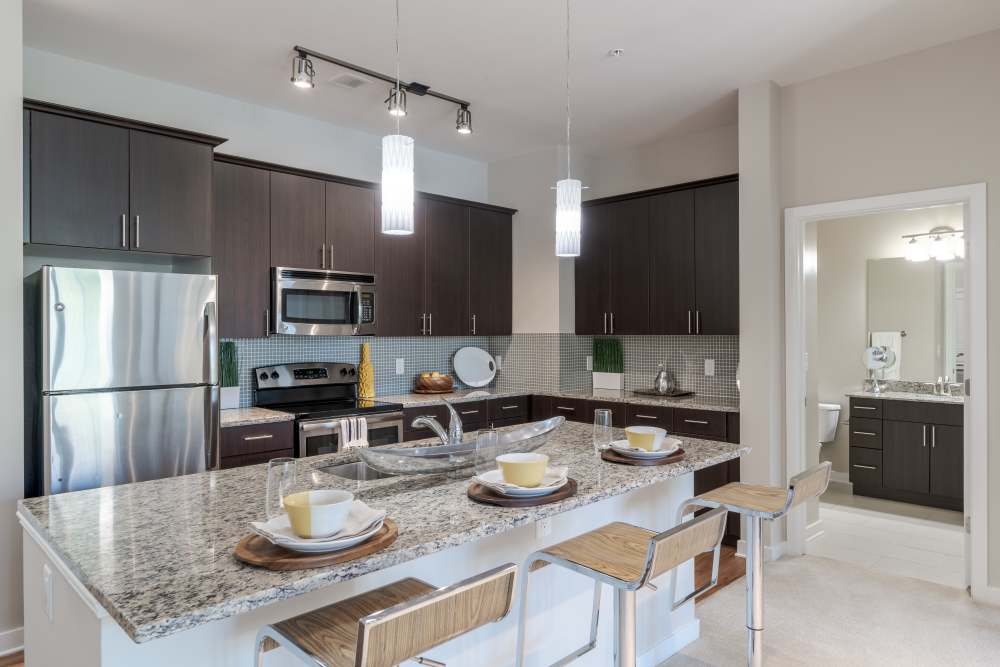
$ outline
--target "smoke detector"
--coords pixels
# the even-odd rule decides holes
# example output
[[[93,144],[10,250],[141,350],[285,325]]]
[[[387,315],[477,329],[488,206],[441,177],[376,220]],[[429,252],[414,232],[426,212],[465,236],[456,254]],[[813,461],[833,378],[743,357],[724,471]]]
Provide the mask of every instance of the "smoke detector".
[[[613,48],[608,51],[608,56],[614,58],[622,57],[625,53],[624,49],[620,48]]]

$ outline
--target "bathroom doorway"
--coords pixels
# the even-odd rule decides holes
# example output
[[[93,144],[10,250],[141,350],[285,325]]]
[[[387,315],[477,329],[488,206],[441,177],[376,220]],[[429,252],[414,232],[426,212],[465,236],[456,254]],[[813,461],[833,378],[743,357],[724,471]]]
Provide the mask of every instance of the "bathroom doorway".
[[[985,186],[975,185],[786,209],[786,365],[789,475],[821,460],[832,461],[834,476],[827,494],[789,519],[788,551],[831,557],[887,573],[922,579],[953,587],[971,586],[973,595],[985,591],[985,530],[968,530],[986,524],[985,199]]]

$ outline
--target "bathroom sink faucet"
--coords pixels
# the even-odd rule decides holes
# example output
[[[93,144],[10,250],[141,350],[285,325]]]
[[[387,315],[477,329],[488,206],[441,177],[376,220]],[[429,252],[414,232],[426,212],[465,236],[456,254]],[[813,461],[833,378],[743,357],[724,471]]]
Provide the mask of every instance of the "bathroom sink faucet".
[[[447,432],[444,428],[434,417],[426,416],[418,416],[410,425],[414,428],[426,427],[431,429],[440,440],[443,445],[453,445],[462,444],[464,436],[461,418],[449,401],[443,400],[449,412],[450,417]]]

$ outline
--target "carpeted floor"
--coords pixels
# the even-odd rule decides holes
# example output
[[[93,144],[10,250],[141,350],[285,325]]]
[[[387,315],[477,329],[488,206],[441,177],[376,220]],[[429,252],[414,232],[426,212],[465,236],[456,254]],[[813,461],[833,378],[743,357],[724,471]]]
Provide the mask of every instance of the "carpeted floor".
[[[785,665],[890,666],[888,665],[1000,665],[1000,609],[974,603],[964,591],[905,577],[891,576],[846,563],[812,555],[767,563],[765,578],[765,664],[771,667]],[[728,666],[745,664],[744,586],[738,581],[696,606],[696,612],[701,621],[701,638],[663,665],[670,666]]]

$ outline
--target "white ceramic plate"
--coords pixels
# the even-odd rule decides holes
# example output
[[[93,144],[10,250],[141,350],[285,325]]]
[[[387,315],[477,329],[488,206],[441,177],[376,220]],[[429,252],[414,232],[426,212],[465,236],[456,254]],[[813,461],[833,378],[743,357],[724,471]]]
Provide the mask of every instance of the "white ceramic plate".
[[[542,482],[538,487],[522,487],[506,483],[500,470],[494,470],[478,475],[473,479],[502,495],[509,497],[539,497],[551,494],[560,489],[568,482],[567,469],[563,467],[553,467],[549,466]]]
[[[345,549],[360,543],[370,538],[382,527],[386,513],[382,510],[375,510],[355,499],[344,531],[351,530],[352,525],[356,530],[341,537],[336,536],[308,539],[299,537],[292,532],[288,516],[283,514],[265,522],[250,522],[254,532],[275,544],[291,550],[306,553],[323,553]]]
[[[631,447],[627,440],[620,440],[612,442],[610,446],[614,451],[625,456],[643,459],[656,459],[665,457],[674,454],[680,447],[682,443],[679,439],[668,437],[663,439],[663,449],[652,452],[643,449]]]
[[[463,347],[456,352],[453,362],[456,374],[461,382],[472,387],[482,387],[488,385],[494,378],[496,374],[496,363],[493,357],[485,351],[477,347]]]
[[[356,545],[373,537],[383,526],[385,520],[380,520],[362,533],[356,535],[335,540],[313,542],[295,537],[291,538],[272,534],[267,534],[257,531],[259,535],[277,545],[290,550],[302,553],[325,553],[342,550]]]

